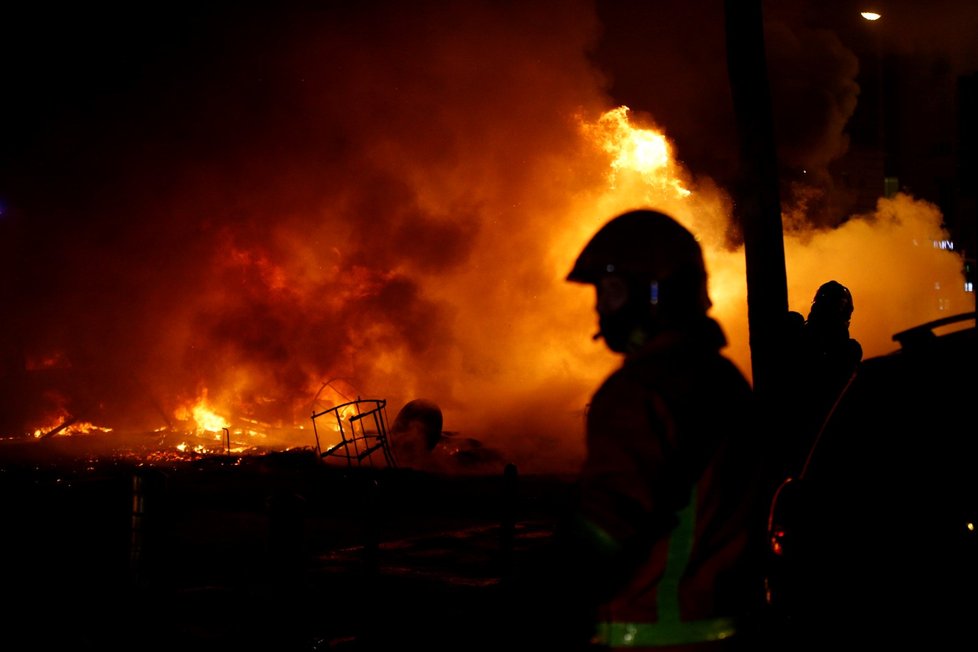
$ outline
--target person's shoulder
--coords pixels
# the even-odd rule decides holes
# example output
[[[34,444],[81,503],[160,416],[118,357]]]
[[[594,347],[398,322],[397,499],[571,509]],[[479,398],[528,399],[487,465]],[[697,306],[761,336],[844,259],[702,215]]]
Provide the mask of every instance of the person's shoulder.
[[[611,372],[600,384],[594,393],[594,398],[610,394],[612,395],[619,394],[638,384],[635,371],[637,366],[633,361],[629,364],[624,364]]]
[[[800,313],[796,311],[788,311],[785,315],[783,325],[786,331],[797,331],[803,328],[806,322],[805,317]]]
[[[592,396],[590,404],[592,411],[599,414],[615,413],[627,406],[647,403],[651,393],[656,393],[661,384],[661,367],[641,360],[631,360],[614,371],[602,382]]]
[[[807,322],[802,314],[794,311],[788,311],[784,316],[777,330],[774,334],[775,340],[783,351],[789,352],[802,346],[802,344],[808,336],[807,329]]]

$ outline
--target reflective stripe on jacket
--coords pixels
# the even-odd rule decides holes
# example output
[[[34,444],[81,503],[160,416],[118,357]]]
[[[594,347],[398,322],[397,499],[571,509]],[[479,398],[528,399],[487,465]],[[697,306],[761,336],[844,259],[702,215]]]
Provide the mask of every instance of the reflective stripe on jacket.
[[[599,622],[594,642],[611,647],[649,647],[678,645],[720,640],[733,636],[736,632],[736,622],[731,618],[720,618],[686,621],[681,620],[679,605],[679,580],[687,566],[692,548],[695,525],[695,492],[688,505],[679,513],[679,523],[670,538],[665,572],[658,588],[658,618],[653,622]]]

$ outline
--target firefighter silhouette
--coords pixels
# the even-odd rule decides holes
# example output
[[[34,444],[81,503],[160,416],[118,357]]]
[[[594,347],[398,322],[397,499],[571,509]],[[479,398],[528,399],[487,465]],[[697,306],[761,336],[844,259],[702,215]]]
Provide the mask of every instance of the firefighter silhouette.
[[[831,280],[822,284],[815,293],[807,318],[802,320],[799,313],[791,313],[795,326],[786,351],[780,411],[787,428],[787,472],[791,474],[799,471],[809,448],[826,418],[858,369],[863,356],[862,345],[849,334],[854,305],[850,289],[837,281]]]
[[[592,396],[586,422],[586,454],[565,518],[555,533],[557,544],[548,561],[553,565],[550,597],[532,602],[538,611],[546,607],[555,611],[557,625],[537,627],[547,638],[538,645],[547,649],[586,649],[581,641],[593,641],[605,649],[729,650],[744,642],[752,609],[761,602],[760,575],[755,564],[763,530],[761,514],[767,507],[760,493],[760,434],[754,419],[754,397],[747,379],[721,352],[727,341],[719,324],[707,314],[711,306],[702,251],[695,237],[672,217],[654,210],[634,210],[608,221],[582,250],[566,280],[594,287],[600,336],[610,350],[622,356],[621,366],[609,375]]]

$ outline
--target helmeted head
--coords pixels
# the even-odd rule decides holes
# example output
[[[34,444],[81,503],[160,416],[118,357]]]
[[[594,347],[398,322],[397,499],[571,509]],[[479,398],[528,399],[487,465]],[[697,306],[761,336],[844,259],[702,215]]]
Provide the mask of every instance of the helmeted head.
[[[668,327],[676,327],[702,317],[712,305],[707,290],[707,276],[701,249],[695,238],[689,231],[670,216],[654,210],[634,210],[617,216],[609,221],[594,235],[581,252],[568,276],[568,281],[595,285],[597,293],[597,309],[601,330],[600,334],[612,350],[623,353],[635,350],[652,335]]]
[[[834,280],[825,283],[819,287],[813,299],[808,317],[809,323],[833,330],[848,329],[854,307],[852,297],[848,288]]]

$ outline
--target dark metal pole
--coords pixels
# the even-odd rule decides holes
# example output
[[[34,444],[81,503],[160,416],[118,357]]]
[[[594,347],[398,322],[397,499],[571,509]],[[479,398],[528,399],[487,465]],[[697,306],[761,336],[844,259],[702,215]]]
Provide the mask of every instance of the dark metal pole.
[[[777,366],[778,345],[787,313],[787,286],[776,152],[764,42],[761,0],[725,0],[725,22],[728,72],[740,145],[741,171],[737,189],[734,193],[735,204],[734,213],[741,226],[745,245],[749,333],[754,387],[761,398],[766,398],[777,382]]]

